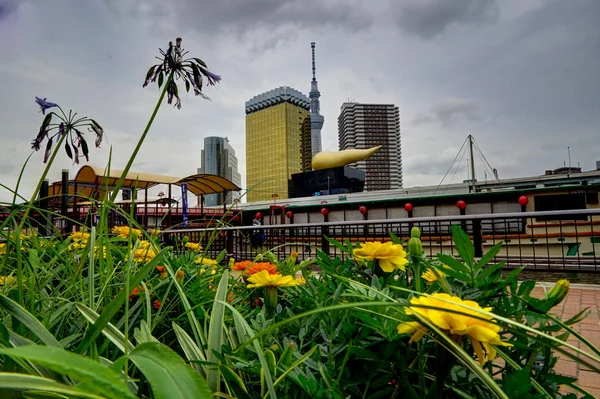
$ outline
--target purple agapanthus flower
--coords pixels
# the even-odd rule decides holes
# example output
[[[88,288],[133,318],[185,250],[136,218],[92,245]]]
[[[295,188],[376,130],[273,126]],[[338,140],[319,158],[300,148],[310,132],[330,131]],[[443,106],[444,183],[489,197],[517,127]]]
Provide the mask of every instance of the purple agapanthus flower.
[[[67,117],[59,107],[58,111],[50,112],[45,116],[36,137],[32,142],[32,148],[36,151],[40,150],[42,143],[47,140],[46,147],[44,153],[44,163],[47,163],[51,156],[53,144],[59,142],[65,135],[64,142],[64,147],[68,157],[74,161],[75,165],[79,163],[80,149],[83,156],[89,161],[89,148],[82,132],[83,128],[87,127],[88,132],[93,132],[96,136],[95,144],[98,148],[102,141],[104,133],[103,129],[95,120],[85,117],[76,117],[77,113],[70,111]],[[58,105],[47,101],[36,96],[36,101],[40,106],[43,112],[49,108],[58,107]]]
[[[207,99],[210,99],[202,93],[203,77],[205,77],[208,85],[214,85],[221,81],[221,76],[209,71],[207,66],[201,59],[193,57],[189,58],[185,58],[188,52],[183,50],[181,46],[182,42],[182,38],[177,38],[174,44],[170,41],[166,50],[159,49],[162,57],[157,57],[161,62],[151,67],[147,73],[143,86],[144,88],[150,83],[157,83],[160,88],[164,82],[167,86],[167,102],[171,105],[176,98],[175,105],[180,110],[181,104],[177,82],[178,80],[182,80],[185,85],[186,92],[193,88],[195,95],[199,95]]]
[[[51,103],[53,102],[46,101],[46,98],[41,98],[36,96],[35,98],[35,102],[41,107],[41,111],[45,116],[45,110],[51,108],[59,106],[55,103]]]

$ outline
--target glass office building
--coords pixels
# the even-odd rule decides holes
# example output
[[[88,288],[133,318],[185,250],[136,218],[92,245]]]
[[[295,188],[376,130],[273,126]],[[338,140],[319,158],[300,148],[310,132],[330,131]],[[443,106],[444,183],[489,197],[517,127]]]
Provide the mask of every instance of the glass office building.
[[[305,95],[290,87],[280,87],[254,97],[246,102],[245,110],[246,114],[246,187],[249,191],[247,195],[247,202],[271,200],[276,193],[278,199],[289,198],[289,187],[292,174],[310,170],[311,151],[310,128],[310,100]]]
[[[241,186],[241,176],[238,170],[238,161],[235,155],[235,151],[230,144],[228,138],[210,136],[204,139],[204,148],[201,152],[201,166],[198,170],[198,173],[218,175],[229,180],[239,187]],[[233,200],[238,194],[237,192],[228,192],[227,194],[223,193],[212,194],[204,196],[204,205],[209,206],[218,206],[224,204],[231,204]]]

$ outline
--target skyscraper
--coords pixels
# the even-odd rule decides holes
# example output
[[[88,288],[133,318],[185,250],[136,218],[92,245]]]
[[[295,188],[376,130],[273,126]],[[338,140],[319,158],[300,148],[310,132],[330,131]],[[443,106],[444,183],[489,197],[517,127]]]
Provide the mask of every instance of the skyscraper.
[[[311,91],[309,92],[310,102],[311,130],[311,153],[313,157],[317,153],[322,151],[322,145],[321,132],[324,122],[324,117],[320,115],[320,93],[318,89],[318,83],[316,79],[315,49],[315,42],[311,42],[312,58],[312,72]]]
[[[349,165],[364,170],[366,174],[365,191],[374,191],[401,188],[403,183],[402,175],[401,142],[399,108],[391,104],[374,104],[344,103],[341,108],[341,112],[338,118],[338,134],[340,150],[351,149],[364,149],[381,145],[383,147],[373,155],[365,160]]]
[[[226,178],[239,187],[241,186],[241,176],[238,170],[238,161],[235,155],[235,151],[230,144],[228,138],[210,136],[204,139],[204,148],[201,152],[201,166],[198,170],[198,173],[211,174],[220,176]],[[237,193],[229,192],[225,197],[225,193],[210,194],[204,196],[204,204],[207,206],[216,206],[224,204],[231,204]]]
[[[292,174],[310,170],[311,147],[310,142],[310,101],[305,95],[290,87],[284,86],[253,97],[245,103],[246,121],[246,187],[249,191],[247,195],[248,202],[271,200],[273,194],[277,194],[277,198],[282,199],[288,198],[289,188],[289,180]]]

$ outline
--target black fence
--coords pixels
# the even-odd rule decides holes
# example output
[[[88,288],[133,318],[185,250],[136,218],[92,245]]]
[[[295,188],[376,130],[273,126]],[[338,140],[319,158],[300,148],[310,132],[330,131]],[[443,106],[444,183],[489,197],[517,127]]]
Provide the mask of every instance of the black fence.
[[[331,257],[348,257],[328,241],[325,237],[341,242],[389,241],[391,232],[402,240],[409,239],[411,227],[417,226],[421,229],[423,246],[426,255],[434,256],[440,253],[456,254],[451,235],[451,226],[457,224],[470,235],[475,247],[475,256],[480,257],[498,242],[505,243],[493,261],[506,260],[506,268],[526,266],[528,270],[588,272],[600,271],[600,209],[490,214],[337,222],[317,224],[295,224],[259,226],[228,227],[213,229],[189,229],[164,231],[165,241],[172,243],[181,242],[186,235],[190,241],[201,243],[209,256],[215,256],[224,250],[228,255],[238,260],[252,259],[261,252],[269,250],[282,258],[290,255],[292,251],[297,252],[299,261],[316,257],[319,250]]]

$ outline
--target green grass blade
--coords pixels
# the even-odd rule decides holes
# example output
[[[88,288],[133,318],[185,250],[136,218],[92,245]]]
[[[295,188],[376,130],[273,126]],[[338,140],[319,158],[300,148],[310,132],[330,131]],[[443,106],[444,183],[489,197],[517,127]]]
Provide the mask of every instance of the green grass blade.
[[[159,399],[187,399],[192,398],[196,399],[211,398],[213,397],[204,379],[194,370],[186,364],[184,360],[180,357],[172,350],[166,346],[158,343],[145,343],[138,346],[130,353],[127,356],[144,375],[151,386],[154,398]]]
[[[69,397],[57,393],[38,391],[25,391],[21,392],[21,394],[24,399],[69,399]]]
[[[116,296],[105,308],[100,316],[89,329],[76,350],[77,353],[84,353],[95,339],[99,336],[119,310],[128,297],[129,293],[122,289]],[[154,270],[156,266],[161,259],[164,251],[163,251],[140,269],[135,275],[130,278],[129,285],[131,287],[135,287],[139,285],[147,274]]]
[[[208,362],[217,365],[220,361],[215,353],[221,353],[221,347],[223,343],[225,306],[223,304],[226,300],[229,275],[227,270],[225,270],[220,281],[216,292],[211,314],[208,335]],[[217,366],[209,365],[207,372],[207,383],[212,392],[220,392],[220,371]]]
[[[123,344],[125,341],[125,336],[120,332],[118,328],[111,323],[107,323],[104,328],[101,332],[114,344],[125,354],[125,348]],[[90,309],[86,306],[80,303],[75,305],[80,312],[90,323],[94,324],[100,317],[97,313]],[[127,352],[128,352],[134,349],[134,345],[129,341],[127,341]]]
[[[66,395],[71,398],[94,399],[114,399],[106,396],[101,396],[83,391],[57,382],[56,381],[40,377],[19,374],[17,373],[0,373],[0,388],[19,390],[37,390],[47,392],[51,392]]]
[[[0,354],[12,357],[24,359],[52,370],[58,373],[65,375],[78,382],[78,388],[90,393],[128,399],[135,399],[135,397],[119,377],[120,376],[108,368],[90,359],[64,350],[59,348],[43,346],[26,346],[17,348],[0,348]]]
[[[49,331],[45,328],[43,324],[39,321],[25,309],[17,303],[4,295],[0,295],[0,305],[12,315],[16,318],[46,345],[55,347],[62,348],[60,344]]]
[[[173,322],[172,326],[179,343],[188,361],[197,360],[204,362],[206,362],[206,356],[200,348],[187,333],[187,332],[178,325]],[[205,366],[199,363],[196,362],[192,363],[192,367],[205,376],[207,372]]]
[[[270,367],[258,340],[259,339],[253,339],[256,335],[250,326],[241,314],[232,306],[226,302],[222,302],[225,306],[231,310],[234,318],[238,320],[238,325],[241,325],[244,329],[246,334],[249,338],[248,342],[252,342],[254,346],[257,355],[261,364],[264,374],[264,379],[267,386],[269,395],[271,399],[275,399],[277,398],[275,390],[273,383],[273,379],[269,367]]]

